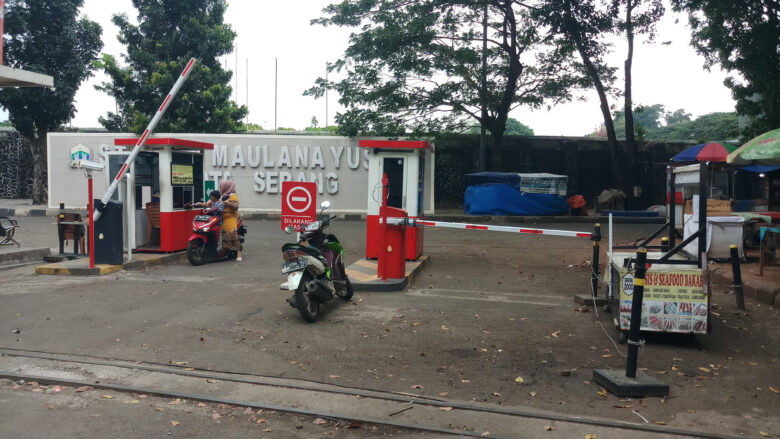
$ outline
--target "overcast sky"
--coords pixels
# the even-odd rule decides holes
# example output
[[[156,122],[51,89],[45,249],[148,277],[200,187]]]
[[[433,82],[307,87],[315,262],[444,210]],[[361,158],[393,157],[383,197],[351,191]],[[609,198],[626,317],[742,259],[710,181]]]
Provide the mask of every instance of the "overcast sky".
[[[312,86],[316,78],[325,74],[325,62],[337,60],[347,46],[350,30],[332,27],[310,26],[310,19],[321,16],[321,10],[333,0],[298,0],[294,2],[243,0],[229,1],[225,19],[237,34],[236,41],[237,53],[225,57],[222,64],[237,74],[237,85],[234,78],[234,100],[249,107],[249,120],[271,130],[274,125],[274,61],[278,58],[278,99],[277,126],[301,129],[309,125],[314,115],[322,127],[326,119],[326,100],[302,96],[303,91]],[[710,73],[702,68],[703,60],[690,46],[686,18],[668,12],[658,27],[658,41],[670,41],[668,45],[646,44],[638,38],[635,43],[633,74],[634,103],[647,105],[661,103],[669,111],[682,108],[696,116],[717,111],[734,111],[734,104],[729,91],[723,84],[725,73],[716,68]],[[597,95],[593,90],[585,93],[586,101],[559,105],[550,110],[531,111],[522,107],[514,110],[510,116],[533,128],[536,135],[582,135],[594,131],[602,121]],[[104,52],[119,56],[125,48],[115,40],[118,30],[111,21],[111,14],[125,12],[133,21],[137,15],[130,0],[111,0],[112,10],[106,9],[106,0],[85,0],[82,12],[103,27]],[[98,127],[98,116],[115,109],[113,98],[94,90],[94,85],[106,80],[106,76],[98,73],[81,87],[76,97],[77,113],[71,124],[78,127]],[[620,77],[621,82],[625,47],[618,41],[611,61],[614,66],[621,66]],[[332,124],[338,108],[336,95],[331,92],[326,120]],[[247,94],[247,61],[249,81]]]

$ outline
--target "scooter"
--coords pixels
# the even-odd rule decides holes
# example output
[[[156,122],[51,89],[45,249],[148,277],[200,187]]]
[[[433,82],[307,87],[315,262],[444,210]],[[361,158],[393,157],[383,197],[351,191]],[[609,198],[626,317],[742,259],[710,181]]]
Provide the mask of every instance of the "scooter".
[[[207,262],[222,259],[232,259],[237,257],[237,251],[233,250],[228,250],[221,247],[221,237],[222,213],[217,207],[212,207],[203,209],[200,214],[193,217],[193,234],[190,236],[187,248],[187,258],[192,265],[197,266],[201,265]],[[243,216],[240,215],[238,221],[238,234],[242,249],[244,245],[245,237],[247,230],[244,224]]]
[[[324,231],[336,217],[332,216],[320,221],[315,221],[306,225],[293,226],[289,225],[284,229],[287,234],[299,232],[297,243],[285,243],[282,248],[283,255],[282,274],[287,274],[287,281],[279,286],[283,290],[293,291],[293,295],[286,300],[293,308],[297,308],[304,319],[309,322],[315,322],[320,315],[321,307],[335,296],[348,301],[353,297],[353,287],[346,273],[343,260],[344,250],[335,235],[323,233]],[[330,206],[330,201],[324,201],[321,205],[322,212]]]

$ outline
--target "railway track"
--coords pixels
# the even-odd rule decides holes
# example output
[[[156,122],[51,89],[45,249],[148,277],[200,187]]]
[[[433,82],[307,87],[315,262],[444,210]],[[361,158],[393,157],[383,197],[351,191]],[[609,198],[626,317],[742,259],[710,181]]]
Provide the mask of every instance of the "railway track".
[[[585,434],[594,434],[599,438],[622,438],[632,433],[643,438],[700,438],[731,439],[735,436],[680,429],[658,425],[634,423],[591,417],[583,417],[516,407],[509,407],[407,393],[372,390],[304,380],[195,369],[181,365],[158,364],[106,358],[0,348],[0,379],[36,381],[42,384],[74,386],[90,386],[94,388],[232,405],[306,415],[350,422],[354,421],[443,434],[492,438],[524,438],[551,437],[544,427],[554,425],[558,437],[581,437]]]

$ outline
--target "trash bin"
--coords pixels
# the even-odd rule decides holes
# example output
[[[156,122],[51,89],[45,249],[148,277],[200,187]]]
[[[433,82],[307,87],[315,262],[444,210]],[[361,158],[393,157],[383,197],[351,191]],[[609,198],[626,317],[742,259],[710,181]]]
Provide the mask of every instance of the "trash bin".
[[[381,246],[381,236],[378,247],[378,277],[381,277],[384,268],[387,279],[403,279],[405,276],[405,255],[406,233],[406,227],[402,225],[388,225],[386,231],[385,241],[386,253]],[[382,209],[387,209],[387,218],[407,218],[407,212],[401,209],[388,206],[386,207],[380,207],[380,218],[384,216]]]
[[[122,265],[123,261],[123,206],[121,202],[109,201],[103,209],[100,219],[94,222],[94,259],[96,264]],[[101,205],[101,200],[95,199],[95,206]]]

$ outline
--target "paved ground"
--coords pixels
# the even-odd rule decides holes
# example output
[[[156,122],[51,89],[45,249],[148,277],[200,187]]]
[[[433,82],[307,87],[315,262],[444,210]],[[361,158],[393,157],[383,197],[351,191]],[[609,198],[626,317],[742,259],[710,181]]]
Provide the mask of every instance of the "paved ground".
[[[576,267],[590,257],[591,243],[587,240],[448,230],[426,230],[425,247],[432,260],[413,286],[403,293],[359,293],[349,303],[333,303],[320,323],[307,324],[285,303],[286,294],[277,289],[281,280],[279,248],[286,238],[275,221],[251,221],[244,263],[216,263],[196,268],[183,263],[95,278],[38,276],[28,266],[2,272],[7,281],[0,292],[0,347],[168,364],[186,362],[189,367],[297,379],[386,391],[407,392],[508,407],[524,407],[567,414],[592,416],[643,423],[635,411],[652,423],[746,437],[761,437],[759,432],[780,436],[778,309],[748,300],[748,313],[737,312],[726,285],[715,285],[711,334],[699,337],[647,336],[648,343],[640,354],[639,366],[671,385],[671,397],[624,401],[611,395],[602,396],[591,378],[592,368],[623,368],[625,345],[615,345],[606,335],[614,336],[610,315],[582,312],[570,297],[588,290],[588,273]],[[63,431],[74,437],[101,437],[114,430],[135,438],[165,433],[187,436],[245,436],[258,431],[272,437],[367,437],[376,434],[417,437],[419,432],[325,426],[280,413],[275,436],[251,419],[257,414],[222,414],[215,421],[212,410],[189,404],[180,417],[163,416],[150,405],[119,405],[98,396],[69,393],[67,399],[4,382],[0,387],[0,417],[13,420],[9,429],[23,437],[39,436],[23,426],[37,423],[42,431]],[[54,247],[52,218],[27,217],[18,236],[25,245]],[[363,255],[364,224],[342,220],[331,227],[347,248],[347,263]],[[656,229],[656,225],[617,225],[617,241],[627,242]],[[587,224],[555,224],[551,228],[589,231]],[[567,437],[552,431],[549,437]]]

